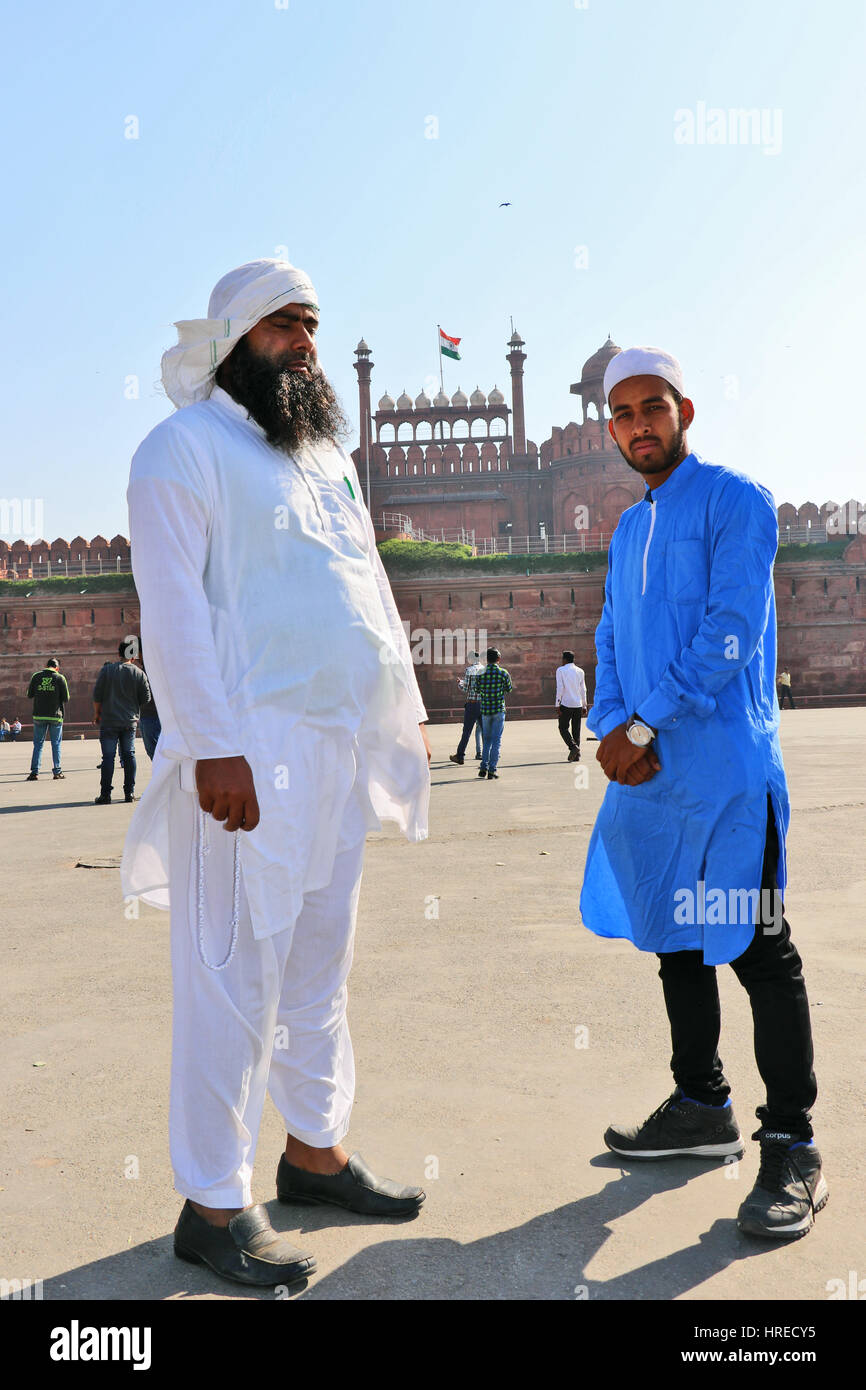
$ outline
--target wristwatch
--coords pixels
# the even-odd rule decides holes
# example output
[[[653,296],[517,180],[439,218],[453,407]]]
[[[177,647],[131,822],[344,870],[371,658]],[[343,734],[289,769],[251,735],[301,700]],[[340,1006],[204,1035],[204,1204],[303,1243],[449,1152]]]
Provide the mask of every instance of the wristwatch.
[[[638,747],[647,747],[657,735],[657,731],[642,720],[636,712],[627,722],[625,731],[627,737],[632,744]]]

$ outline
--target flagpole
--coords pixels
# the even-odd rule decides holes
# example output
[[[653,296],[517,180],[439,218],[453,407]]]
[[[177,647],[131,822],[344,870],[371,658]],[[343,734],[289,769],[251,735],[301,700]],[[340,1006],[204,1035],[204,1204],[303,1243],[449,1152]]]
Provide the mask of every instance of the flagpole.
[[[444,393],[443,358],[441,347],[441,325],[437,324],[437,351],[439,356],[440,372],[440,390]],[[444,455],[444,421],[440,419],[440,442],[442,445]]]

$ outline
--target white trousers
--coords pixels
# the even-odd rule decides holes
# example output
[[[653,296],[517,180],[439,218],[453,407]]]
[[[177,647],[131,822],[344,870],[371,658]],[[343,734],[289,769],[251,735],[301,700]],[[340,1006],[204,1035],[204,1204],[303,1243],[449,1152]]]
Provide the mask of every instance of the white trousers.
[[[364,793],[356,785],[342,818],[332,879],[327,887],[305,894],[303,908],[293,928],[263,939],[254,939],[242,881],[235,953],[225,970],[210,969],[201,959],[197,881],[197,795],[173,783],[169,794],[171,941],[174,1002],[169,1144],[177,1192],[209,1207],[241,1207],[250,1205],[252,1170],[266,1090],[280,1113],[288,1133],[315,1148],[338,1144],[348,1131],[355,1086],[354,1056],[346,1018],[347,980],[351,966],[365,845]],[[206,815],[205,832],[210,848],[203,877],[202,941],[207,962],[222,963],[230,949],[233,900],[234,835]]]

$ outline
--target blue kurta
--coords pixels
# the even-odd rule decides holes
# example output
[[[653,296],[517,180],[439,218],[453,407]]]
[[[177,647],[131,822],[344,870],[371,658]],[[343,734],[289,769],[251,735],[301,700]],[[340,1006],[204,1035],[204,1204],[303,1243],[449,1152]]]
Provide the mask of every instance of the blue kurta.
[[[584,924],[600,936],[630,939],[642,951],[661,952],[701,949],[708,966],[730,961],[743,953],[754,935],[770,796],[779,837],[778,888],[786,883],[785,838],[791,813],[778,735],[779,713],[775,690],[776,632],[773,566],[779,536],[772,494],[744,475],[707,463],[691,452],[662,485],[623,513],[611,541],[603,614],[596,635],[597,659],[595,698],[586,725],[601,738],[636,712],[659,732],[654,744],[662,767],[648,782],[632,787],[609,782],[590,841],[580,902]]]

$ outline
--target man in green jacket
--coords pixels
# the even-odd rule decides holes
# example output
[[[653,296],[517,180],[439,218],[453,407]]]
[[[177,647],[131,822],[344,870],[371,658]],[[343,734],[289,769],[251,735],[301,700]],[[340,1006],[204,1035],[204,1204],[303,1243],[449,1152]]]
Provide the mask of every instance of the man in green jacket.
[[[59,670],[59,664],[56,658],[50,658],[43,669],[33,674],[28,687],[27,698],[33,700],[33,751],[28,781],[37,781],[44,741],[47,733],[50,737],[53,760],[53,777],[58,780],[64,777],[61,767],[61,744],[64,706],[70,697],[67,681]]]

